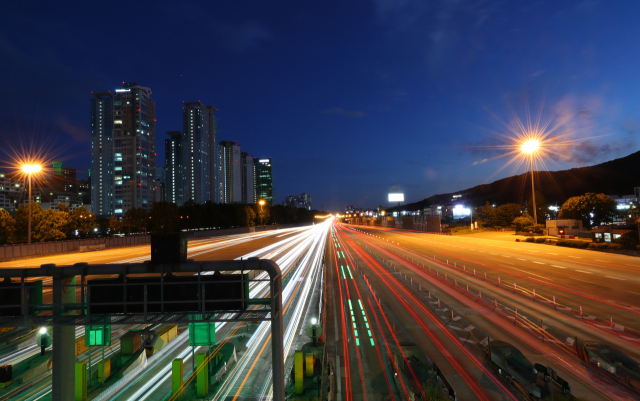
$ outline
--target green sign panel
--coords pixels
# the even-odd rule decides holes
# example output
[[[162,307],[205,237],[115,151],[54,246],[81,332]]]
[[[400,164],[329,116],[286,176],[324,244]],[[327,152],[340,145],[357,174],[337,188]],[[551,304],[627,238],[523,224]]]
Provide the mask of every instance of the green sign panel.
[[[189,323],[189,346],[210,346],[216,344],[215,323],[211,322],[207,322],[203,323]]]
[[[111,325],[105,326],[85,326],[85,346],[107,346],[111,345]]]

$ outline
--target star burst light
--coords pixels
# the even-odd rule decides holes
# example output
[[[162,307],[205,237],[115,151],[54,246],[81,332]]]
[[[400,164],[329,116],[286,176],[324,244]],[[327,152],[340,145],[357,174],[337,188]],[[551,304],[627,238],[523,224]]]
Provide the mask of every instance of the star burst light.
[[[576,144],[592,138],[582,137],[578,135],[588,127],[581,127],[575,123],[573,114],[561,110],[552,113],[548,119],[542,119],[543,102],[540,106],[537,116],[533,117],[525,100],[525,115],[523,120],[509,104],[511,120],[508,122],[491,113],[502,127],[502,131],[495,131],[489,130],[497,140],[498,144],[482,146],[471,146],[475,148],[483,148],[487,151],[491,152],[494,156],[475,163],[477,164],[504,158],[508,159],[489,179],[508,167],[512,167],[512,173],[529,169],[530,165],[534,171],[548,170],[549,163],[560,168],[559,161],[566,160]]]

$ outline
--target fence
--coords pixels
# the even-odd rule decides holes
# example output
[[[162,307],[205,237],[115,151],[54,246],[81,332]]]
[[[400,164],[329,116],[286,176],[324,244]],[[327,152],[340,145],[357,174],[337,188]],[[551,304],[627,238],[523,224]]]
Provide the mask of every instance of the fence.
[[[81,251],[81,247],[87,247],[86,249],[90,249],[89,247],[99,245],[104,245],[105,249],[139,245],[150,244],[150,235],[138,235],[131,236],[107,238],[82,239],[62,241],[48,242],[25,244],[17,244],[0,246],[0,261],[5,261],[15,259],[50,255],[55,254]]]

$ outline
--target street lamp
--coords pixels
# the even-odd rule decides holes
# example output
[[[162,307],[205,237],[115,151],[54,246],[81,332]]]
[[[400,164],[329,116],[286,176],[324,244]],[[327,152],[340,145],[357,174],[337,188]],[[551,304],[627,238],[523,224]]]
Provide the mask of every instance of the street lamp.
[[[260,199],[258,202],[258,203],[260,206],[260,212],[261,226],[263,226],[263,207],[265,204],[266,203],[264,199]]]
[[[41,166],[37,164],[23,164],[22,167],[22,171],[28,175],[29,196],[28,201],[29,199],[29,205],[28,228],[28,243],[32,242],[31,241],[31,218],[32,214],[31,197],[31,184],[32,174],[37,173],[41,170]]]
[[[534,155],[538,150],[540,144],[538,140],[534,139],[529,139],[522,144],[520,149],[522,153],[530,155],[530,160],[532,180],[532,197],[534,220],[534,224],[537,224],[537,215],[535,199],[534,181],[533,172],[533,159]]]

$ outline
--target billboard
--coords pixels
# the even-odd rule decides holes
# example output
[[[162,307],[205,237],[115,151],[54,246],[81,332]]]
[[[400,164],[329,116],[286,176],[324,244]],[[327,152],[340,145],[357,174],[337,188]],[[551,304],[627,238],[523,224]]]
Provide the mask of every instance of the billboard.
[[[389,202],[403,202],[404,200],[404,194],[402,193],[390,193],[389,192],[388,197]]]
[[[452,209],[453,215],[454,218],[458,218],[470,216],[471,212],[471,210],[472,209],[463,207],[463,205],[458,204]]]

